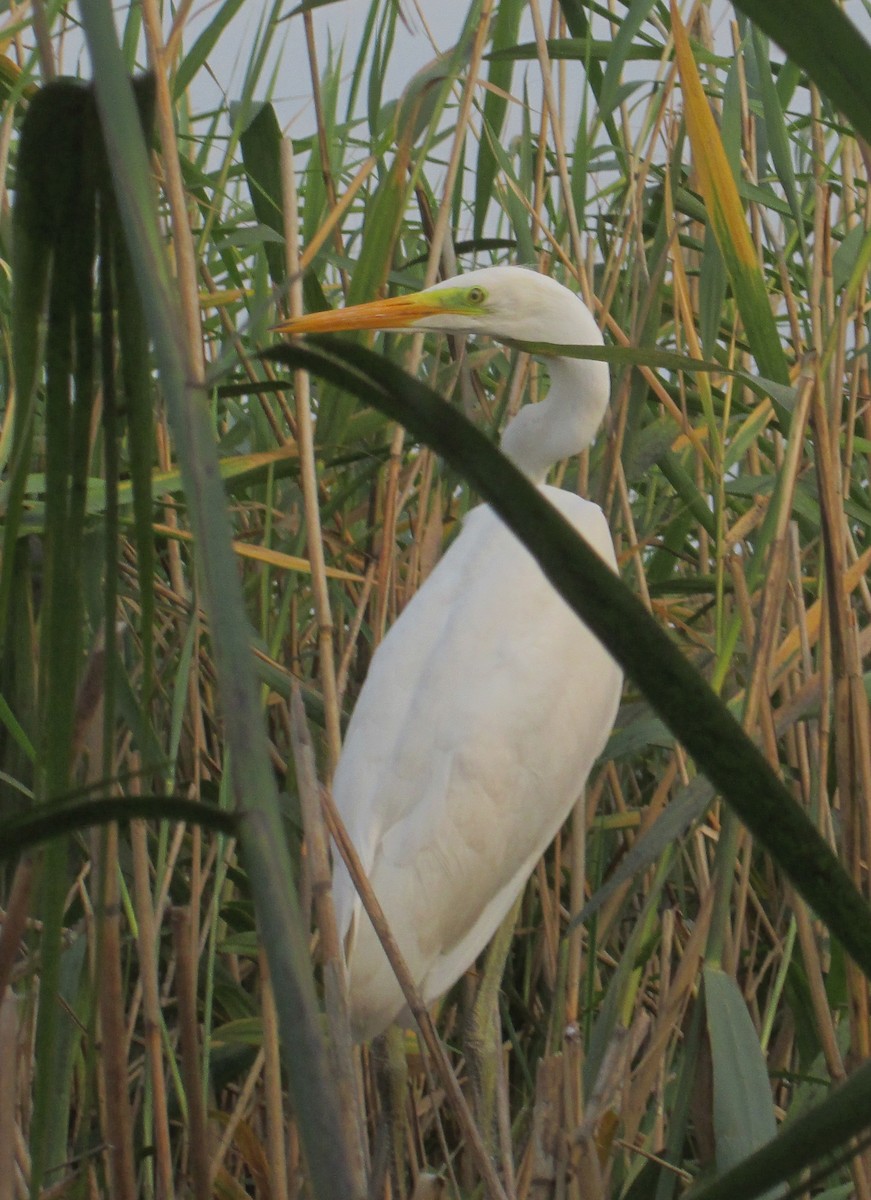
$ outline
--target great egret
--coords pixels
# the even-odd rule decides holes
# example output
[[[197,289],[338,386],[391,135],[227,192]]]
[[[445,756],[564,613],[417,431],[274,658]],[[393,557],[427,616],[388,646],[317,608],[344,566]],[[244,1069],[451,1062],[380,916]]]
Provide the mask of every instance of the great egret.
[[[375,654],[352,716],[333,784],[334,798],[402,953],[427,1004],[443,994],[486,946],[579,795],[614,723],[622,681],[621,672],[606,650],[553,589],[530,554],[484,504],[466,516],[462,531],[387,634]],[[276,326],[283,334],[358,329],[428,330],[580,345],[602,345],[602,337],[589,310],[576,295],[552,279],[519,267],[492,267],[449,279],[419,293],[303,317]],[[578,496],[542,482],[550,466],[590,445],[609,399],[609,372],[604,363],[549,356],[550,390],[544,402],[524,407],[505,430],[501,446],[610,566],[617,568],[610,533],[602,509]],[[369,1040],[406,1013],[403,995],[341,859],[337,859],[332,878],[336,913],[347,956],[352,1028],[356,1040]]]

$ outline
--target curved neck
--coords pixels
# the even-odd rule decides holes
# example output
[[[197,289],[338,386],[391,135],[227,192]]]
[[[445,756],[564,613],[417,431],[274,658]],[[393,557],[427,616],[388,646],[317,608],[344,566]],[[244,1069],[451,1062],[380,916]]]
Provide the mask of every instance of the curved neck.
[[[579,453],[591,444],[605,414],[610,394],[610,379],[607,363],[565,358],[547,359],[550,375],[550,389],[545,399],[539,403],[524,406],[506,428],[501,441],[501,449],[526,474],[535,482],[542,482],[551,466],[563,459]]]

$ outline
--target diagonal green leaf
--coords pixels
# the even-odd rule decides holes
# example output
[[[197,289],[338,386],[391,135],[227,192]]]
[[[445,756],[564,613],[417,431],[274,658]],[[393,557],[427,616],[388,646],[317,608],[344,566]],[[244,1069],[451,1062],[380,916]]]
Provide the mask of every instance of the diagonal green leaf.
[[[217,44],[221,35],[243,5],[244,0],[226,0],[216,14],[212,17],[181,62],[172,81],[173,96],[177,100],[183,96],[191,82]]]
[[[374,352],[345,341],[330,340],[329,344],[281,345],[267,351],[265,357],[289,366],[307,369],[377,407],[447,459],[480,492],[537,558],[548,578],[636,682],[659,715],[694,756],[698,764],[867,975],[871,978],[871,912],[828,844],[723,704],[644,608],[518,469],[506,460],[484,434],[420,382]]]

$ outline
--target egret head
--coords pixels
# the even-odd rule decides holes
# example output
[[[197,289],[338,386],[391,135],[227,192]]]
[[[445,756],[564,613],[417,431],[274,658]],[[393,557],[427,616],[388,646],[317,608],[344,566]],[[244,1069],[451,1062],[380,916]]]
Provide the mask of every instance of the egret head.
[[[394,331],[427,330],[449,333],[484,334],[499,339],[567,346],[601,346],[604,340],[588,308],[572,291],[548,277],[515,265],[478,269],[439,283],[421,292],[288,320],[276,326],[276,332],[287,334],[320,333],[347,330],[382,329]],[[536,353],[548,363],[551,385],[546,402],[524,406],[506,429],[501,442],[503,451],[535,481],[543,480],[550,465],[588,447],[605,413],[611,387],[606,363],[561,356],[544,348]]]
[[[487,334],[495,338],[552,342],[557,344],[600,345],[603,338],[588,308],[575,294],[555,280],[522,267],[504,266],[478,269],[446,280],[420,292],[341,309],[331,310],[285,321],[275,327],[277,333],[290,334],[313,333],[363,329],[408,330],[430,330],[449,333]]]

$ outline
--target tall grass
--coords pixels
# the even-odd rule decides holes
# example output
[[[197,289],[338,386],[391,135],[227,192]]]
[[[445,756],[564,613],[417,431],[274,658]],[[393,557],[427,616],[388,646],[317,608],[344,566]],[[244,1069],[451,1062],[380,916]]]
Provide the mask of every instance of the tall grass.
[[[0,1195],[425,1195],[644,1197],[785,1194],[871,1197],[868,865],[871,854],[869,504],[868,237],[868,48],[829,0],[742,5],[713,31],[708,8],[478,0],[458,15],[456,41],[394,96],[386,91],[400,17],[390,0],[372,0],[361,43],[327,59],[312,33],[319,14],[228,0],[188,32],[189,8],[162,13],[154,0],[122,10],[118,48],[107,5],[81,7],[97,89],[53,80],[64,5],[17,13],[0,66],[8,197],[2,223],[4,369],[0,697]],[[381,367],[359,346],[262,357],[275,311],[357,301],[500,260],[527,262],[572,284],[589,302],[611,343],[612,413],[595,447],[554,477],[602,504],[614,535],[624,584],[765,756],[759,767],[706,690],[650,664],[640,634],[614,629],[614,647],[636,661],[612,739],[571,819],[527,886],[502,986],[496,1136],[477,1117],[464,1063],[464,1027],[478,984],[473,971],[441,1002],[426,1040],[406,1038],[404,1077],[348,1046],[335,932],[324,892],[326,837],[319,784],[329,781],[345,721],[378,641],[428,573],[480,489],[497,503],[509,477],[468,434],[440,442],[448,417],[403,369],[464,411],[490,437],[547,383],[528,348],[385,337]],[[199,85],[247,10],[262,18],[233,104],[198,112]],[[269,62],[285,34],[309,47],[311,103],[284,137]],[[154,75],[135,106],[125,75],[148,64]]]

